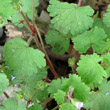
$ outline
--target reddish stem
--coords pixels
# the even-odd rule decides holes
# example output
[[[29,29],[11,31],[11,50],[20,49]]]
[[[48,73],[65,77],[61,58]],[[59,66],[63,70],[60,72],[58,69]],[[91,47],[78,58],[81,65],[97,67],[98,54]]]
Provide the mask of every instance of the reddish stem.
[[[83,6],[83,0],[81,0],[80,6]]]
[[[32,5],[33,13],[32,11],[33,15],[33,34],[37,33],[35,31],[35,26],[34,13],[34,0],[32,1]]]
[[[2,93],[4,94],[6,98],[9,98],[8,94],[6,92]]]
[[[33,30],[28,21],[24,15],[25,14],[21,11],[18,12],[22,15],[22,16],[27,24],[27,25],[33,34]]]
[[[79,8],[81,6],[83,6],[83,0],[79,0],[78,4]]]
[[[22,11],[20,11],[20,13],[24,19],[27,25],[32,33],[34,39],[39,49],[43,52],[44,52],[46,61],[47,63],[50,67],[50,69],[55,77],[58,78],[59,78],[58,74],[56,72],[53,67],[53,66],[50,61],[44,50],[42,49],[40,44],[36,36],[35,37],[35,33],[30,25],[28,21],[24,15]]]
[[[47,63],[50,67],[50,69],[55,77],[58,78],[59,78],[58,74],[56,72],[53,67],[53,66],[48,58],[46,54],[45,54],[45,58]],[[38,47],[41,51],[45,53],[44,51],[43,51],[37,38],[38,37],[33,36],[34,39]]]

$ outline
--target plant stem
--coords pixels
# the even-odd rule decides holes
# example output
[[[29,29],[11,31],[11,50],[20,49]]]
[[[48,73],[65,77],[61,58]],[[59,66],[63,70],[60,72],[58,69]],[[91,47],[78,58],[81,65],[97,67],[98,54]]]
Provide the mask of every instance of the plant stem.
[[[35,34],[35,25],[34,12],[34,0],[32,1],[32,5],[33,13],[32,11],[33,15],[33,34]]]
[[[78,5],[78,7],[83,6],[83,0],[79,0]]]
[[[43,30],[39,28],[38,28],[40,32],[41,32],[46,35],[48,33]]]
[[[44,54],[45,52],[45,57],[47,61],[47,63],[50,67],[51,70],[56,78],[60,78],[59,77],[54,68],[51,62],[45,49],[43,41],[39,30],[36,24],[35,27],[38,34],[39,38],[40,39],[43,50]]]
[[[56,106],[56,107],[51,110],[55,110],[59,108],[59,105]]]
[[[21,11],[19,11],[19,12],[24,19],[27,25],[31,31],[32,33],[33,31],[33,30],[28,21],[24,15],[25,14]]]
[[[31,100],[33,100],[34,96],[37,94],[38,90],[36,90],[36,91],[32,97]]]
[[[4,94],[6,98],[9,98],[8,94],[5,92],[2,93]]]
[[[58,78],[59,78],[59,76],[56,72],[47,54],[44,48],[42,50],[42,48],[39,42],[37,36],[36,38],[35,30],[34,32],[28,21],[24,15],[22,11],[19,11],[19,12],[24,19],[27,25],[32,33],[32,36],[36,43],[39,49],[45,54],[45,58],[48,65],[49,65],[50,69],[55,77]],[[39,34],[37,35],[40,35],[40,33],[38,29]],[[41,36],[38,37],[41,38]]]

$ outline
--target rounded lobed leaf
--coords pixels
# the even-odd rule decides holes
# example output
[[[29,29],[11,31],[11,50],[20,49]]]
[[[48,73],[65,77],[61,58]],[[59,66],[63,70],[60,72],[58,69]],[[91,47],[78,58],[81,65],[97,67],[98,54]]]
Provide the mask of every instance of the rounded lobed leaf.
[[[84,108],[86,108],[88,110],[109,110],[110,108],[110,81],[107,81],[104,79],[99,87],[99,91],[95,92],[91,92],[91,94],[90,94],[88,102],[85,103]]]
[[[83,102],[87,101],[90,89],[85,85],[86,84],[82,82],[81,79],[81,78],[74,74],[75,75],[71,75],[70,73],[68,80],[65,80],[63,84],[62,85],[62,90],[65,91],[69,90],[71,86],[72,89],[73,87],[73,90],[74,98],[78,99],[78,100]]]
[[[96,27],[95,27],[89,31],[84,32],[84,33],[73,38],[72,39],[73,43],[74,41],[74,48],[80,52],[81,53],[86,53],[88,49],[92,46],[94,51],[100,54],[105,52],[108,48],[107,43],[105,40],[107,36],[104,31],[103,29]]]
[[[66,36],[61,35],[58,31],[54,30],[50,30],[47,34],[45,40],[46,38],[46,43],[51,45],[52,47],[53,52],[55,52],[57,54],[63,54],[68,51],[69,47],[70,40],[65,37]]]
[[[0,27],[1,27],[6,24],[7,24],[7,19],[10,20],[12,15],[15,13],[15,9],[13,7],[11,3],[13,1],[9,0],[0,0]]]
[[[98,55],[94,53],[93,55],[88,55],[84,56],[86,55],[81,55],[81,58],[78,63],[77,71],[79,76],[81,76],[82,81],[83,81],[87,84],[101,83],[101,82],[103,79],[103,77],[107,77],[106,71],[104,70],[98,62],[100,62],[102,60]]]
[[[13,39],[7,43],[5,44],[4,51],[4,58],[5,56],[4,60],[6,63],[8,67],[9,65],[10,70],[14,71],[15,74],[20,74],[25,76],[26,75],[31,75],[38,72],[38,69],[46,66],[46,62],[44,58],[44,54],[40,51],[38,49],[34,49],[30,47],[28,47],[28,45],[25,41],[20,38],[17,38]]]
[[[109,27],[110,27],[110,18],[109,20],[110,16],[110,5],[108,5],[107,13],[104,13],[103,21],[106,26]]]
[[[65,100],[66,98],[66,92],[62,91],[63,90],[58,90],[54,95],[54,97],[58,104],[62,104]]]
[[[66,34],[71,33],[72,35],[76,35],[81,33],[85,31],[91,27],[92,27],[93,21],[94,20],[90,17],[92,16],[94,12],[92,8],[89,6],[79,7],[75,4],[73,4],[63,3],[56,0],[50,0],[50,4],[48,8],[49,13],[50,11],[50,16],[54,17],[51,22],[54,25],[55,29],[56,29],[62,33],[62,34]]]
[[[19,103],[18,102],[16,99],[12,98],[9,98],[1,104],[3,104],[2,110],[26,110],[26,103],[23,102]],[[0,109],[1,110],[1,106]]]

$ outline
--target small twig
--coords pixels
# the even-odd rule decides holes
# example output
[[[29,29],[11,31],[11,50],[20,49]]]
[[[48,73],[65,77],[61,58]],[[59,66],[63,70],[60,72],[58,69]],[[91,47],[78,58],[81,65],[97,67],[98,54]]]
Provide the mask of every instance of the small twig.
[[[6,98],[9,98],[9,95],[5,92],[2,93],[4,94]]]

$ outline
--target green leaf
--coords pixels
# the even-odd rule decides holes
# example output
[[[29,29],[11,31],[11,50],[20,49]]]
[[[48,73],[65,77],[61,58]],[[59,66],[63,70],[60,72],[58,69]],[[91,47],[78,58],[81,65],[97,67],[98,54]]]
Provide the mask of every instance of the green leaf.
[[[5,90],[5,88],[6,90],[9,84],[9,80],[8,80],[6,75],[2,73],[0,73],[0,96]]]
[[[106,71],[103,69],[99,63],[101,60],[102,62],[102,58],[101,58],[96,54],[95,53],[92,55],[81,55],[80,61],[78,63],[77,71],[79,76],[81,76],[82,81],[83,81],[87,84],[101,83],[101,82],[103,78],[103,77],[107,77]]]
[[[47,88],[47,87],[43,89],[45,90],[39,90],[36,95],[37,99],[41,102],[44,102],[48,97],[48,93]]]
[[[15,11],[12,5],[11,4],[11,0],[0,0],[0,26],[7,24],[7,19],[10,20],[11,20],[11,16],[15,13]]]
[[[98,54],[103,53],[106,51],[106,48],[103,48],[107,45],[106,44],[105,40],[107,36],[106,35],[103,29],[96,27],[94,28],[89,31],[84,32],[83,34],[79,35],[78,36],[73,38],[72,40],[74,43],[74,48],[80,52],[81,53],[86,53],[88,49],[92,46],[95,52],[100,53]]]
[[[46,38],[46,43],[51,45],[52,47],[53,52],[59,54],[63,54],[68,51],[69,47],[70,40],[64,36],[59,33],[59,32],[54,30],[50,30],[47,34],[45,40]]]
[[[38,104],[34,104],[34,105],[27,109],[30,110],[43,110],[42,106]]]
[[[62,84],[64,80],[63,78],[61,79],[53,80],[50,84],[50,86],[48,88],[48,93],[51,93],[50,97],[51,95],[52,99],[54,97],[54,93],[55,93],[62,88]]]
[[[62,34],[66,34],[71,33],[72,35],[76,35],[81,33],[85,31],[91,27],[92,27],[93,19],[89,16],[92,16],[94,12],[92,8],[89,6],[78,7],[76,4],[70,4],[65,2],[65,3],[60,2],[56,0],[50,0],[50,4],[48,8],[49,13],[50,11],[50,16],[53,17],[54,17],[51,21],[52,25],[53,24],[55,28],[56,29],[62,33]]]
[[[60,105],[60,109],[58,110],[77,110],[77,108],[70,103],[64,103]]]
[[[102,56],[103,60],[102,60],[101,64],[104,69],[106,72],[108,76],[106,77],[110,77],[110,53],[108,53],[103,55]]]
[[[18,103],[18,101],[13,98],[9,98],[1,104],[3,104],[3,107],[0,107],[0,110],[22,110],[26,110],[26,104],[24,102]],[[2,108],[3,109],[1,109],[1,108]]]
[[[74,98],[78,99],[78,100],[83,102],[87,101],[90,89],[81,81],[81,78],[74,74],[75,75],[71,75],[70,73],[68,80],[65,80],[62,85],[62,89],[63,91],[67,91],[70,89],[68,88],[73,88],[73,90]]]
[[[62,91],[63,90],[58,90],[54,95],[54,99],[56,100],[58,104],[62,104],[65,100],[66,96],[66,92]]]
[[[70,92],[74,93],[74,97],[80,101],[86,101],[88,99],[88,95],[90,90],[81,80],[81,78],[76,75],[69,75],[69,78],[53,80],[50,84],[49,88],[48,89],[48,93],[50,93],[50,95],[53,99],[54,97],[54,95],[59,91],[57,90],[61,90],[67,93],[69,92],[67,91],[72,91]],[[72,88],[71,90],[69,89]],[[59,97],[60,99],[60,96]]]
[[[90,97],[87,103],[85,103],[84,108],[86,108],[88,110],[110,110],[110,81],[107,82],[106,80],[103,80],[99,88],[99,91],[95,92],[91,92]]]
[[[109,20],[110,16],[110,5],[108,5],[107,13],[104,13],[103,21],[106,26],[109,27],[110,27],[110,18]]]
[[[17,81],[18,84],[22,83],[25,85],[22,85],[22,90],[24,94],[24,98],[28,100],[29,99],[31,99],[33,95],[34,95],[37,90],[36,86],[37,86],[38,81],[43,80],[41,79],[47,76],[47,71],[42,69],[43,70],[40,70],[36,73],[32,74],[34,75],[29,76],[25,77],[27,76],[23,77],[19,76],[19,73],[17,77],[16,75],[16,78],[13,82],[15,85]],[[34,100],[36,100],[36,97],[38,96],[34,97]],[[43,100],[46,96],[44,98],[42,97]],[[43,94],[47,95],[44,93],[43,93]],[[41,96],[40,94],[39,98]]]
[[[19,74],[19,75],[21,74],[23,76],[29,75],[31,76],[33,74],[38,72],[39,68],[41,69],[42,67],[46,66],[46,63],[44,58],[44,54],[40,51],[38,49],[34,49],[30,47],[28,47],[28,45],[25,41],[20,38],[16,38],[14,39],[13,39],[7,43],[5,44],[4,51],[4,58],[5,56],[4,60],[6,63],[8,67],[9,65],[10,70],[14,71],[15,74]]]
[[[27,14],[28,17],[32,20],[33,19],[32,16],[33,9],[32,8],[32,0],[27,0],[29,1],[25,0],[21,0],[22,5],[22,9],[25,14]],[[39,1],[38,0],[34,0],[34,9],[36,9],[35,6],[36,8],[39,4]],[[37,15],[36,13],[34,14]],[[36,12],[36,10],[34,11]]]
[[[98,26],[96,27],[102,28],[105,32],[107,36],[107,38],[110,38],[110,29],[107,27],[106,26],[99,18],[95,19],[94,22],[93,27]]]

